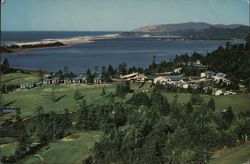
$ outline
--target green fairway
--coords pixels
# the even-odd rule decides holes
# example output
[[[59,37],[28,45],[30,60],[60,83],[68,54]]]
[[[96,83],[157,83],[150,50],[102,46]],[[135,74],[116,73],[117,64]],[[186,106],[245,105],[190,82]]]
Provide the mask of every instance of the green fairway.
[[[21,71],[14,73],[3,74],[1,78],[1,84],[6,84],[10,85],[13,84],[17,85],[25,83],[34,82],[38,82],[39,80],[39,76],[37,72],[30,72],[25,74],[20,72]]]
[[[57,141],[57,142],[49,144],[49,145],[41,149],[36,155],[30,156],[21,161],[20,163],[27,164],[34,164],[45,163],[50,164],[61,163],[66,164],[79,163],[88,156],[88,154],[89,150],[100,137],[103,133],[96,131],[90,131],[88,132],[83,132],[74,134]]]
[[[66,108],[70,111],[77,111],[77,103],[73,96],[76,90],[79,90],[82,95],[84,96],[88,103],[98,103],[102,102],[106,99],[100,95],[104,87],[107,92],[115,92],[115,84],[111,84],[91,85],[82,84],[74,85],[75,84],[68,85],[64,85],[54,86],[52,85],[48,86],[44,86],[31,89],[19,89],[12,93],[6,94],[3,95],[3,104],[14,107],[21,107],[21,116],[24,117],[31,116],[36,108],[41,105],[44,107],[45,112],[54,111],[58,113],[62,112]],[[239,94],[241,95],[223,96],[214,96],[217,111],[222,111],[230,106],[237,112],[244,111],[250,108],[249,94]],[[168,99],[170,103],[174,100],[175,95],[179,96],[178,97],[178,102],[185,103],[189,101],[191,94],[185,93],[163,93]],[[139,88],[140,84],[136,84],[132,83],[131,87],[135,92],[139,92],[146,91],[150,92],[152,89],[149,84],[146,83],[142,88]],[[52,101],[52,88],[54,88],[54,94],[57,100],[56,102]],[[205,98],[206,103],[212,96],[205,95],[201,97]],[[4,116],[4,120],[11,117],[15,114],[8,114]],[[129,93],[125,99],[131,98],[132,94],[133,93]]]
[[[230,105],[234,111],[238,113],[242,111],[246,111],[246,110],[250,109],[250,95],[248,94],[239,94],[237,95],[218,96],[204,95],[202,95],[202,96],[207,103],[211,97],[213,97],[215,101],[216,109],[217,112],[223,111],[223,110],[228,108]],[[178,100],[178,102],[182,103],[186,103],[190,100],[191,94],[187,93],[164,93],[164,95],[168,98],[169,102],[172,102],[174,99],[177,94]]]
[[[0,146],[0,157],[5,156],[7,157],[15,154],[15,152],[17,144],[15,141],[14,143],[2,144]]]
[[[115,89],[113,85],[106,84],[100,85],[92,85],[80,84],[78,85],[70,85],[48,86],[44,86],[36,88],[30,89],[20,89],[14,92],[9,94],[5,94],[3,97],[3,104],[8,104],[13,107],[21,107],[21,117],[25,117],[29,116],[33,114],[34,109],[41,105],[44,107],[45,112],[54,111],[60,113],[66,108],[70,111],[77,111],[77,104],[76,99],[75,101],[73,97],[75,90],[79,90],[88,102],[98,103],[100,99],[103,99],[101,95],[103,87],[108,92],[114,92]],[[57,100],[56,102],[52,101],[52,89],[54,86],[54,93]],[[4,116],[6,117],[13,116],[13,114],[8,114]]]
[[[209,164],[241,164],[248,161],[250,162],[250,146],[249,142],[238,147],[236,147],[232,149],[228,150],[225,152],[221,154],[215,155],[214,159],[209,162]]]

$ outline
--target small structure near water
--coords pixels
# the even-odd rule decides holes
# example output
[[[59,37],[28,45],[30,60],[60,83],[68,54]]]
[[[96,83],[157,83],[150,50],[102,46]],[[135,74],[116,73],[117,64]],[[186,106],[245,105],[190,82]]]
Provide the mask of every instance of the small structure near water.
[[[3,107],[2,109],[1,107],[1,111],[3,114],[14,113],[18,112],[22,109],[20,107]]]

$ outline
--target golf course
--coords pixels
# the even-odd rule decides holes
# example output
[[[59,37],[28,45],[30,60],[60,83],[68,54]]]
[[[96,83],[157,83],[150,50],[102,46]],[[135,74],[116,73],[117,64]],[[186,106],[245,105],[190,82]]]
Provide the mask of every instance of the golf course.
[[[17,89],[2,96],[2,102],[4,107],[12,107],[21,108],[20,113],[20,117],[24,119],[33,117],[35,109],[41,106],[44,108],[44,112],[48,113],[53,111],[58,114],[63,113],[66,108],[70,112],[77,112],[79,105],[78,101],[73,97],[77,90],[83,98],[86,100],[87,104],[95,104],[107,102],[108,100],[107,96],[101,95],[105,91],[106,95],[110,93],[115,93],[117,83],[108,83],[106,84],[72,84],[50,85],[44,85],[28,89]],[[78,131],[77,133],[71,134],[56,141],[52,141],[34,154],[27,156],[19,162],[23,164],[44,163],[52,164],[55,163],[81,163],[81,161],[88,157],[89,151],[96,141],[102,136],[103,132],[99,131]],[[216,112],[221,112],[231,106],[236,113],[247,111],[250,107],[249,94],[240,93],[242,94],[226,96],[222,96],[200,95],[207,103],[213,96],[216,106],[215,105]],[[243,144],[243,145],[215,154],[210,162],[212,164],[218,163],[227,164],[241,163],[247,161],[250,155],[249,152],[250,148],[249,144]],[[35,81],[39,81],[39,77],[37,72],[26,74],[19,72],[17,73],[7,74],[2,77],[2,84],[10,84],[19,85],[25,82]],[[135,92],[133,93],[129,93],[123,98],[115,97],[115,102],[124,102],[130,98],[133,94],[143,92],[148,93],[152,93],[153,89],[150,83],[146,83],[142,86],[136,83],[130,83],[130,88]],[[177,101],[182,104],[188,103],[192,95],[189,93],[175,93],[163,91],[162,93],[167,99],[170,104],[177,98]],[[0,145],[0,154],[7,157],[15,154],[17,143],[15,140],[14,142],[6,143]],[[9,113],[3,115],[1,118],[1,122],[8,120],[14,121],[16,118],[16,113]],[[52,96],[56,97],[56,101],[52,100]]]

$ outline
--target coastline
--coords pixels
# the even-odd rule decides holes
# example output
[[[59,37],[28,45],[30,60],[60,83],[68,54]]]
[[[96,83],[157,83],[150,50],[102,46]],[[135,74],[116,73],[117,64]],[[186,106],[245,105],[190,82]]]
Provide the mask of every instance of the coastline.
[[[21,42],[7,45],[3,46],[1,44],[0,51],[2,53],[4,53],[11,54],[11,53],[25,50],[34,49],[46,48],[59,47],[72,46],[70,45],[80,44],[91,43],[98,40],[103,40],[120,38],[122,37],[118,34],[107,34],[109,35],[93,36],[84,36],[74,37],[67,39],[45,39],[40,41],[28,42]]]

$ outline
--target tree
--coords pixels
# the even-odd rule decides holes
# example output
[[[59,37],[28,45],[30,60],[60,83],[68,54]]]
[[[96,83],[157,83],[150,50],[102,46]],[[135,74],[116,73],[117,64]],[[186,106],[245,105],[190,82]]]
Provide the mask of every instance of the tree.
[[[168,102],[167,97],[166,99],[163,95],[159,94],[152,94],[151,99],[152,107],[157,110],[163,115],[167,115],[170,110],[170,104]]]
[[[81,99],[81,102],[79,103],[78,116],[76,124],[76,128],[79,129],[88,129],[88,109],[86,104],[86,100],[85,99]]]
[[[215,106],[215,102],[213,98],[209,98],[211,99],[208,101],[207,107],[213,111],[214,112],[216,107]]]
[[[4,60],[1,66],[1,69],[3,73],[8,73],[10,66],[8,59],[4,59]]]
[[[17,147],[15,151],[15,155],[19,157],[24,156],[26,153],[28,149],[30,142],[29,137],[25,131],[24,131],[18,139],[18,143]]]
[[[200,96],[202,95],[198,94],[194,93],[193,95],[192,93],[191,100],[190,102],[194,105],[199,105],[203,103],[204,101],[204,99]]]
[[[232,111],[232,107],[228,107],[228,109],[227,110],[222,112],[222,121],[224,121],[224,129],[228,129],[231,125],[232,123],[235,119],[236,118],[233,109]]]
[[[63,69],[63,73],[64,77],[68,77],[69,71],[68,65],[67,67],[66,65]]]
[[[116,95],[117,96],[121,98],[124,98],[126,95],[130,90],[130,86],[129,82],[125,82],[125,83],[118,84],[116,87],[116,93],[115,91]]]
[[[115,72],[113,67],[110,63],[107,70],[107,74],[110,75],[112,75],[113,76]]]
[[[51,101],[54,102],[56,101],[55,91],[55,87],[52,87],[51,94]]]
[[[56,71],[56,76],[61,79],[65,78],[64,77],[64,74],[61,69],[57,72]]]
[[[107,70],[106,72],[106,67],[104,66],[102,66],[102,70],[101,73],[102,75],[106,74]]]
[[[106,95],[106,91],[104,87],[102,90],[101,96],[102,96]]]
[[[79,90],[77,89],[74,94],[73,96],[74,100],[78,100],[82,98],[82,96]]]
[[[142,105],[146,106],[150,106],[151,104],[149,96],[145,93],[135,93],[128,101],[128,103],[138,106]]]
[[[43,79],[44,73],[40,68],[38,71],[39,80],[42,81]]]
[[[124,75],[127,74],[127,64],[125,63],[121,63],[123,64],[119,64],[117,68],[117,70],[120,75]]]
[[[95,73],[98,73],[99,71],[99,70],[98,66],[95,66]]]
[[[70,127],[71,125],[71,123],[70,114],[67,108],[64,109],[63,122],[63,127],[66,128]]]
[[[87,69],[86,74],[86,79],[87,83],[93,83],[94,81],[94,75],[91,74],[91,70],[89,69]]]
[[[34,112],[35,116],[34,116],[32,124],[33,124],[34,128],[34,133],[38,138],[41,143],[46,143],[49,139],[54,133],[53,133],[52,129],[48,129],[48,126],[46,125],[54,125],[47,121],[48,115],[44,113],[44,108],[41,106],[40,106],[36,108]]]

